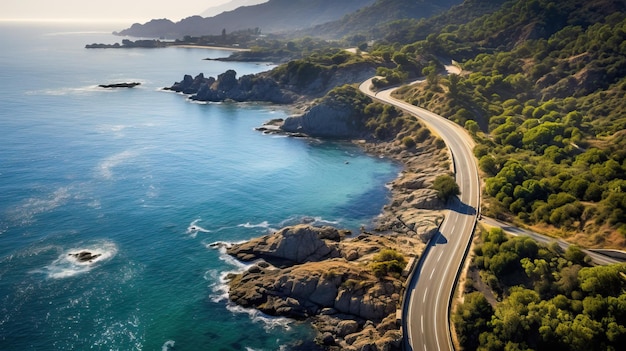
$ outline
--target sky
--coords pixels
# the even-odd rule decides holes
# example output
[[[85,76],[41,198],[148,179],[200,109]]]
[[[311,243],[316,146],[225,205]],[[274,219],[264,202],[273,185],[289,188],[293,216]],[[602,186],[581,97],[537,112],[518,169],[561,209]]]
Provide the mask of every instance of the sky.
[[[208,8],[228,2],[230,0],[184,0],[180,1],[164,0],[0,0],[0,20],[56,20],[87,21],[92,20],[96,21],[135,22],[143,22],[153,19],[167,18],[171,20],[176,21],[189,16],[198,15]]]

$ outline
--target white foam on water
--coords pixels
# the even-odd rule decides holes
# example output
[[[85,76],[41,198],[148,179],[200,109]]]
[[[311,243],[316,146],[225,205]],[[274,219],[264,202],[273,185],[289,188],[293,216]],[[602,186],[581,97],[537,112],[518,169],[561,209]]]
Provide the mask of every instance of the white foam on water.
[[[238,227],[249,228],[269,228],[270,226],[270,225],[267,221],[263,221],[263,222],[256,224],[252,224],[249,222],[243,224],[239,224]]]
[[[199,232],[207,233],[211,233],[211,230],[206,229],[198,225],[197,223],[201,221],[201,219],[197,219],[191,222],[186,230],[186,234],[190,235],[193,238],[195,238]]]
[[[62,279],[86,273],[90,271],[102,263],[111,259],[117,254],[117,246],[113,243],[108,241],[104,241],[98,243],[70,249],[62,252],[60,256],[49,265],[45,266],[42,270],[34,271],[33,273],[41,272],[46,274],[48,278],[55,279]],[[94,258],[87,261],[81,261],[73,255],[88,251]]]
[[[102,88],[97,85],[87,85],[89,86],[73,87],[66,87],[50,89],[34,90],[28,91],[24,93],[27,95],[35,95],[56,96],[79,95],[84,95],[96,93],[101,92],[113,93],[116,89],[106,89]]]
[[[225,262],[234,268],[226,271],[210,270],[204,273],[204,278],[206,280],[212,282],[210,286],[212,293],[210,296],[211,300],[216,303],[228,300],[229,292],[229,286],[227,277],[231,274],[239,274],[244,272],[256,264],[256,262],[246,263],[240,261],[231,256],[226,253],[227,248],[233,245],[233,243],[218,241],[220,242],[214,242],[210,244],[206,244],[206,248],[216,249],[220,251],[219,259]]]
[[[113,179],[114,174],[112,169],[128,161],[137,155],[136,151],[127,150],[107,157],[100,162],[97,167],[97,172],[99,176],[105,179]]]
[[[239,306],[229,301],[228,298],[229,294],[228,275],[233,274],[240,274],[256,264],[256,262],[246,263],[237,260],[226,253],[226,248],[233,243],[220,242],[216,242],[207,246],[216,249],[220,251],[219,259],[234,267],[236,269],[220,272],[217,270],[210,270],[204,273],[204,279],[213,282],[210,286],[212,293],[210,296],[212,302],[218,303],[223,301],[227,301],[226,306],[227,310],[233,313],[240,313],[247,314],[253,322],[263,324],[266,331],[271,331],[277,328],[280,328],[287,331],[291,329],[292,320],[284,317],[273,317],[265,314],[258,310]]]
[[[309,216],[296,215],[288,218],[279,223],[279,227],[282,228],[288,226],[299,224],[322,225],[331,225],[336,226],[342,223],[340,220],[327,220],[322,217],[318,216],[313,217]]]
[[[35,197],[27,199],[10,211],[9,216],[15,221],[23,224],[30,223],[36,215],[51,211],[65,204],[73,196],[70,191],[70,187],[61,187],[46,197]]]
[[[167,340],[162,346],[161,350],[164,351],[168,351],[175,347],[175,341],[171,340]]]
[[[95,317],[98,332],[92,335],[96,338],[93,343],[95,349],[99,349],[114,350],[119,349],[119,345],[132,345],[132,347],[126,347],[125,350],[144,350],[145,334],[140,317],[135,313],[133,313],[125,319],[114,320],[104,317]]]
[[[216,270],[210,270],[205,273],[205,279],[214,282],[210,286],[212,293],[210,294],[210,298],[212,302],[217,303],[224,301],[228,301],[229,293],[229,287],[227,281],[227,276],[232,273],[239,273],[234,271],[224,272],[220,272]]]
[[[259,323],[263,324],[264,328],[267,332],[277,329],[281,329],[285,331],[291,330],[291,325],[294,320],[284,317],[273,317],[265,314],[258,310],[249,308],[245,308],[235,304],[231,302],[228,302],[226,307],[231,313],[242,314],[247,314],[253,323]]]

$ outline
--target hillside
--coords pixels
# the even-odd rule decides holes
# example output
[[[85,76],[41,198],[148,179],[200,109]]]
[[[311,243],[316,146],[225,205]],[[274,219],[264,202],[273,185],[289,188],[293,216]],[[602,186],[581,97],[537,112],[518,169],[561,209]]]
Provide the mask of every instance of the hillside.
[[[251,6],[266,2],[269,0],[232,0],[224,4],[213,6],[208,8],[199,15],[202,17],[212,17],[220,14],[227,11],[231,11],[243,6]]]
[[[325,0],[271,0],[266,3],[238,8],[232,11],[225,12],[213,17],[205,18],[198,16],[189,17],[175,23],[166,19],[156,19],[143,24],[136,23],[129,28],[115,34],[138,37],[162,37],[170,39],[182,38],[187,35],[192,36],[213,35],[220,34],[223,30],[227,32],[258,27],[264,33],[270,33],[290,31],[310,27],[338,19],[363,7],[371,4],[375,0],[345,0],[341,1]]]
[[[625,1],[601,0],[592,2],[581,0],[553,1],[508,1],[499,8],[466,23],[449,25],[444,30],[427,35],[426,39],[408,43],[400,49],[405,58],[426,57],[449,57],[459,61],[464,71],[460,76],[443,77],[436,74],[437,67],[432,65],[422,72],[428,75],[427,84],[402,90],[402,98],[438,112],[469,129],[481,145],[475,150],[485,181],[484,214],[515,221],[553,235],[567,238],[587,247],[626,247],[626,144],[623,131],[626,127],[626,45],[626,5]],[[384,72],[391,77],[408,76],[407,70],[399,65],[396,69]],[[389,47],[379,46],[373,51],[385,52]]]
[[[368,38],[378,38],[381,36],[384,24],[398,20],[428,18],[435,14],[443,12],[452,6],[461,3],[463,0],[443,0],[439,1],[427,0],[377,0],[376,2],[353,13],[349,14],[338,20],[318,25],[302,31],[296,32],[295,35],[301,36],[306,35],[326,38],[331,39],[338,39],[348,35],[364,35]]]

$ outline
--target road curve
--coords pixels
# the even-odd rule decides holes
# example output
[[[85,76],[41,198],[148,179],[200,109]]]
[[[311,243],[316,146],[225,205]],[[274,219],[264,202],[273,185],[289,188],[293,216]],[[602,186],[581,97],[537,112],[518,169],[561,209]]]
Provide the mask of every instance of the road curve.
[[[479,210],[480,196],[480,185],[477,166],[473,153],[474,142],[465,130],[456,124],[438,115],[400,100],[391,97],[392,89],[375,93],[371,90],[372,78],[361,84],[360,90],[374,99],[395,106],[412,114],[422,121],[446,143],[452,155],[457,183],[462,194],[450,204],[450,209],[438,232],[429,243],[407,285],[407,298],[404,302],[402,319],[405,350],[443,351],[454,350],[451,337],[449,318],[449,312],[456,282],[470,245]]]

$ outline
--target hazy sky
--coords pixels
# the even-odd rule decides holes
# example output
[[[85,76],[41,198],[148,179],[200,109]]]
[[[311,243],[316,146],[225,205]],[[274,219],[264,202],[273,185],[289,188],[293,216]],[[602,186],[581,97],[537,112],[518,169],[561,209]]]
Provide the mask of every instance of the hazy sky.
[[[182,18],[199,14],[210,7],[228,2],[230,0],[184,0],[180,1],[170,0],[0,0],[0,19],[45,19],[94,20],[109,20],[138,22],[158,18],[167,18],[174,21],[178,21]]]

